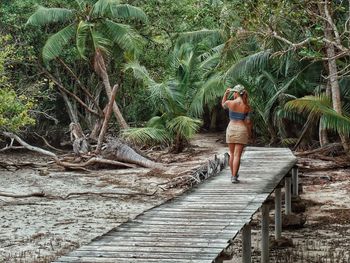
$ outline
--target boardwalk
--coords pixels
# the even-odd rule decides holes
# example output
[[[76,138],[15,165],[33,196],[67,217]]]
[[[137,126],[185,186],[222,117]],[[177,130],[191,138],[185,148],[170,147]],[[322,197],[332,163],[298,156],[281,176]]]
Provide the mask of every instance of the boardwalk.
[[[228,241],[236,236],[246,223],[250,222],[252,216],[262,205],[267,198],[296,163],[296,159],[288,149],[280,148],[268,148],[248,147],[244,154],[241,165],[240,174],[241,184],[230,184],[230,173],[227,168],[217,176],[210,179],[182,195],[140,215],[133,220],[125,223],[101,237],[63,257],[59,258],[57,262],[126,263],[139,262],[206,263],[212,262],[224,248],[228,247]]]

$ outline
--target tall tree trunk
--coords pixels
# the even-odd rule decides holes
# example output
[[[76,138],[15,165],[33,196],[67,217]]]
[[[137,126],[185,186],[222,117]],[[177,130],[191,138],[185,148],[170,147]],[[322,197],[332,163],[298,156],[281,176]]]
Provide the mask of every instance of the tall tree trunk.
[[[112,94],[112,90],[105,63],[104,59],[101,52],[98,50],[96,50],[94,60],[94,69],[96,73],[100,76],[104,85],[106,92],[107,95],[110,101]],[[113,111],[116,118],[120,127],[124,129],[129,127],[122,114],[116,102],[114,102],[113,107]]]
[[[321,147],[327,144],[329,144],[328,132],[326,128],[325,127],[324,122],[322,118],[320,118],[319,125],[319,137],[320,145]],[[328,97],[331,97],[331,90],[330,83],[331,82],[327,81],[326,90],[325,92]],[[325,67],[327,66],[325,63]]]
[[[334,45],[330,43],[326,43],[326,50],[328,61],[329,81],[331,89],[332,105],[334,110],[338,113],[342,114],[342,108],[338,78],[338,71],[336,63],[336,57],[335,59],[336,54]],[[349,139],[346,135],[339,133],[344,150],[345,150],[348,154],[350,149],[349,146]],[[331,41],[333,41],[333,37],[332,28],[330,24],[326,22],[325,34],[325,38]]]
[[[324,124],[323,124],[324,122],[322,118],[320,118],[319,125],[319,138],[320,146],[322,147],[329,143],[327,130],[324,128]]]

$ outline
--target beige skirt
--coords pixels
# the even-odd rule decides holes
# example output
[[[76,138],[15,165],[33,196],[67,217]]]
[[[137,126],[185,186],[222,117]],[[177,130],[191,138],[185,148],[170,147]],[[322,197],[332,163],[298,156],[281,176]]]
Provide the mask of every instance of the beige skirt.
[[[241,124],[233,123],[235,122],[230,122],[227,128],[226,133],[226,143],[232,143],[247,144],[248,142],[248,131],[246,126]]]

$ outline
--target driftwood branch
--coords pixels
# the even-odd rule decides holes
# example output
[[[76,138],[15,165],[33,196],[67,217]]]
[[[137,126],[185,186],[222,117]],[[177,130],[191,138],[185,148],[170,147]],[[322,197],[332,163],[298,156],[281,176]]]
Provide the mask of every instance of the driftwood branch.
[[[58,160],[58,164],[66,168],[81,168],[86,167],[90,165],[97,164],[104,164],[122,167],[132,168],[136,168],[137,166],[133,164],[130,164],[112,160],[100,158],[98,157],[94,157],[83,163],[73,163],[65,162]]]
[[[17,194],[2,192],[0,190],[0,196],[7,197],[16,198],[20,198],[37,197],[45,197],[45,193],[43,192],[36,192],[25,194]]]
[[[69,193],[65,196],[64,197],[51,195],[44,192],[36,192],[25,194],[17,194],[0,191],[0,196],[4,197],[19,198],[40,197],[54,199],[68,199],[74,197],[72,196],[91,195],[106,196],[117,195],[121,195],[136,196],[140,195],[147,196],[153,196],[157,191],[158,190],[154,190],[154,191],[150,193],[136,192],[131,192],[133,191],[127,192],[118,192],[114,191],[108,192],[94,192],[90,191],[86,192],[73,192]]]
[[[29,150],[43,154],[54,158],[57,159],[57,155],[49,151],[42,149],[41,148],[30,145],[21,139],[21,138],[14,134],[9,132],[3,132],[3,133],[5,136],[15,140],[21,145],[25,148]]]
[[[35,132],[34,133],[35,135],[39,137],[44,141],[45,145],[54,150],[58,152],[66,152],[62,150],[56,148],[50,144],[49,143],[45,138],[45,137],[42,136]]]
[[[305,156],[315,154],[326,154],[335,150],[336,149],[341,149],[342,147],[343,146],[339,143],[331,143],[333,144],[328,144],[324,146],[313,150],[301,152],[295,152],[293,153],[297,156]]]

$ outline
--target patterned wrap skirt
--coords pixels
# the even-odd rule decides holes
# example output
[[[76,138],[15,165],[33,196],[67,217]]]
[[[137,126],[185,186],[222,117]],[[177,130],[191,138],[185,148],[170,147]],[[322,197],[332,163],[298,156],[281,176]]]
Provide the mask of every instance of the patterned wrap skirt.
[[[233,143],[244,144],[244,145],[248,144],[248,130],[245,124],[238,124],[231,121],[230,122],[226,131],[226,143]]]

